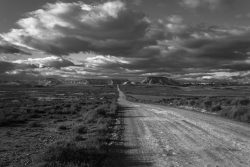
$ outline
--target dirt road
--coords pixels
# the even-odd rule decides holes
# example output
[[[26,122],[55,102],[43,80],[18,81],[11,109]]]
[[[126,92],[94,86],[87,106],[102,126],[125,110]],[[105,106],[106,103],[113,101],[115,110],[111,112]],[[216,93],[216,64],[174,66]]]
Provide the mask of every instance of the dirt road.
[[[175,167],[179,166],[188,167],[250,167],[250,126],[247,124],[240,123],[211,115],[163,106],[158,105],[135,103],[127,101],[124,94],[120,91],[119,103],[124,107],[124,144],[126,148],[126,153],[129,158],[119,161],[119,166],[138,166],[167,167]]]

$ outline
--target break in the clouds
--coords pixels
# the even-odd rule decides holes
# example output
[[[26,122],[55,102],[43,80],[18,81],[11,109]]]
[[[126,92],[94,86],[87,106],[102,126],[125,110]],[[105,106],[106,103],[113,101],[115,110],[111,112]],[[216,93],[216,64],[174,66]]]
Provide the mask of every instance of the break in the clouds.
[[[0,61],[0,75],[3,77],[7,77],[8,79],[8,75],[13,75],[11,76],[15,78],[16,74],[17,75],[23,79],[26,79],[31,77],[29,76],[36,77],[40,77],[43,75],[54,75],[58,74],[59,75],[58,71],[62,71],[65,67],[75,66],[75,64],[68,60],[55,56],[49,56],[51,57],[39,58],[29,58],[25,60],[24,59],[20,59],[13,61]]]
[[[34,65],[38,67],[39,68],[51,67],[60,69],[62,67],[74,66],[74,65],[71,61],[64,59],[60,57],[54,56],[49,56],[51,57],[39,58],[29,58],[26,60],[18,60],[11,62],[14,63],[19,64]]]
[[[85,76],[104,76],[110,77],[119,76],[130,77],[150,75],[163,75],[172,76],[178,78],[193,78],[198,79],[221,78],[224,73],[226,78],[247,77],[250,70],[250,27],[246,25],[233,25],[227,24],[221,25],[207,24],[203,23],[199,24],[190,24],[184,15],[175,13],[166,15],[158,18],[153,18],[146,13],[132,9],[123,1],[110,1],[92,4],[87,4],[83,2],[62,2],[48,3],[41,8],[27,14],[17,22],[18,28],[11,29],[9,32],[1,34],[2,38],[0,41],[0,53],[9,54],[24,54],[28,51],[30,51],[26,59],[17,57],[16,60],[9,62],[2,62],[2,72],[11,74],[20,73],[29,73],[45,75],[75,76],[80,77]],[[203,8],[207,7],[212,10],[231,2],[224,0],[180,0],[175,2],[178,7],[182,10],[193,11],[185,9]],[[31,57],[35,55],[32,50],[42,53],[42,57],[37,58]],[[136,1],[134,5],[141,7],[144,1]]]
[[[0,34],[0,54],[4,53],[7,54],[29,54],[29,53],[25,51],[21,48],[19,46],[15,45],[10,42],[4,40],[1,36]]]
[[[215,9],[224,3],[228,3],[231,1],[229,0],[181,0],[180,4],[186,7],[191,8],[206,7],[208,7],[210,9]]]

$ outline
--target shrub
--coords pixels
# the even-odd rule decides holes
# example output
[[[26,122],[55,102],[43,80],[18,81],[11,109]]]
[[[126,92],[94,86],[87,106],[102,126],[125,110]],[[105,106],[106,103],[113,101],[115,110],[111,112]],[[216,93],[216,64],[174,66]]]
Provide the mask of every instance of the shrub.
[[[221,110],[222,110],[221,105],[215,105],[217,106],[213,106],[211,109],[212,112],[217,112]]]
[[[30,127],[35,127],[33,128],[38,127],[42,127],[42,124],[38,122],[31,122],[27,125]]]
[[[41,118],[42,116],[38,114],[32,114],[28,117],[33,118]]]
[[[95,123],[98,116],[98,115],[96,111],[97,110],[91,110],[87,112],[86,113],[84,116],[83,115],[85,123]]]
[[[77,132],[80,134],[86,134],[88,132],[88,128],[87,127],[82,125],[83,126],[78,127]]]
[[[250,99],[241,99],[241,101],[240,99],[238,103],[241,105],[249,105],[250,103]]]
[[[239,120],[244,121],[248,121],[248,116],[250,116],[250,108],[248,107],[242,106],[240,107],[235,109],[234,107],[235,111],[234,112],[233,118]]]
[[[65,125],[61,125],[57,128],[60,130],[67,130],[67,127]]]
[[[95,147],[91,147],[90,145],[78,145],[74,142],[70,142],[62,141],[63,142],[58,142],[55,144],[49,147],[45,153],[42,159],[46,162],[47,162],[45,166],[51,166],[55,167],[62,166],[66,164],[68,164],[80,166],[101,166],[100,163],[102,159],[106,156],[104,152],[101,150],[96,149]]]
[[[98,131],[102,133],[106,133],[108,129],[109,124],[111,120],[112,119],[108,119],[104,118],[106,119],[99,119],[97,122],[97,127]]]
[[[193,106],[195,106],[196,103],[195,100],[189,100],[188,105]]]
[[[45,110],[41,109],[35,109],[34,112],[40,114],[46,113],[45,112]]]
[[[204,100],[203,104],[205,109],[209,109],[212,105],[212,103],[211,99],[208,98],[204,99]]]
[[[2,111],[0,111],[0,125],[4,122],[6,118],[4,117],[6,117],[4,112]]]
[[[102,105],[101,105],[95,109],[98,115],[105,117],[106,117],[109,111],[109,106],[106,104]]]
[[[75,141],[83,141],[87,139],[82,137],[83,136],[78,135],[75,137]]]
[[[108,104],[104,104],[102,105],[101,105],[97,107],[93,110],[88,111],[84,116],[84,119],[86,123],[96,123],[99,118],[108,118],[106,117],[110,116],[110,106]]]
[[[22,124],[26,123],[28,119],[27,120],[27,115],[25,115],[21,113],[14,113],[13,112],[0,116],[3,118],[0,118],[0,126],[11,126],[17,124]]]
[[[225,108],[221,111],[221,115],[229,118],[239,120],[239,121],[250,122],[250,107],[243,106],[237,107],[238,106],[234,106],[232,107],[227,107]]]

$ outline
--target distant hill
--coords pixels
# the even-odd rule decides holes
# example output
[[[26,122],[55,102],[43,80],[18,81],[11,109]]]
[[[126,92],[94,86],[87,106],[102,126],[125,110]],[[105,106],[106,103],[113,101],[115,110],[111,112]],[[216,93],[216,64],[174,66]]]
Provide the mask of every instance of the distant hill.
[[[17,86],[21,85],[21,83],[17,81],[0,81],[0,86]]]
[[[87,80],[89,85],[111,85],[124,84],[122,83],[129,81],[126,79],[85,79]]]
[[[152,85],[179,85],[179,82],[176,81],[172,79],[166,77],[150,76],[148,77],[146,77],[143,81],[142,79],[141,84]]]
[[[124,84],[122,83],[129,81],[126,79],[83,79],[79,80],[64,80],[63,83],[66,84],[81,85],[111,85]]]
[[[54,86],[62,84],[63,83],[59,80],[54,78],[42,78],[44,79],[32,80],[18,80],[12,81],[4,80],[6,81],[0,80],[0,86],[17,86],[34,87],[41,87]]]
[[[112,84],[115,85],[120,84],[118,85],[123,84],[126,82],[131,82],[127,79],[111,79],[110,81],[109,79],[109,84],[112,85]]]
[[[128,81],[130,80],[123,82],[122,85],[136,85],[136,83],[132,81]]]

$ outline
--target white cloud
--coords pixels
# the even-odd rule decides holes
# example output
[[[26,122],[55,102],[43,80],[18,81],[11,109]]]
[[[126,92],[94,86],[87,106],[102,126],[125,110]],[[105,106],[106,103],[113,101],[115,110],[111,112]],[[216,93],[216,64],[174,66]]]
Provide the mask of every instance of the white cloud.
[[[128,64],[130,63],[122,58],[120,58],[112,56],[106,56],[98,55],[96,56],[86,58],[85,63],[86,66],[88,67],[93,66],[97,66],[109,64],[113,63],[116,64],[120,64],[118,63],[124,64]]]
[[[179,24],[183,22],[183,18],[179,15],[172,15],[168,17],[168,20],[169,22]]]
[[[26,60],[18,60],[12,61],[12,63],[21,64],[35,65],[39,67],[39,68],[50,67],[58,68],[70,66],[74,65],[73,63],[60,57],[54,56],[49,56],[51,57],[39,58],[29,58]]]
[[[238,76],[242,75],[243,77],[245,73],[241,74],[240,72],[214,72],[212,73],[203,73],[204,76],[200,77],[203,79],[232,79],[232,77]]]
[[[195,8],[199,6],[201,2],[200,0],[182,0],[182,4],[186,6],[191,8]]]
[[[202,7],[208,7],[210,9],[215,9],[220,5],[223,0],[181,0],[181,5],[182,5],[189,8],[196,8],[204,6]]]

